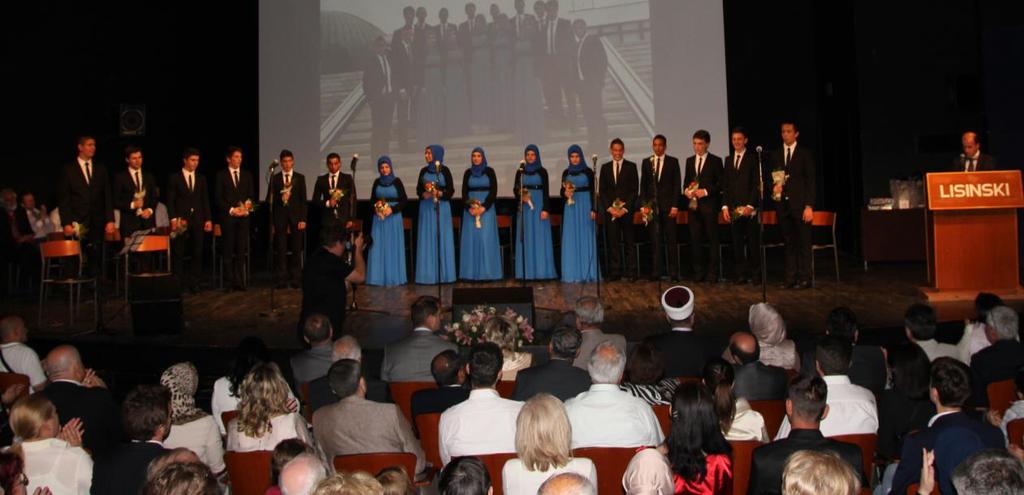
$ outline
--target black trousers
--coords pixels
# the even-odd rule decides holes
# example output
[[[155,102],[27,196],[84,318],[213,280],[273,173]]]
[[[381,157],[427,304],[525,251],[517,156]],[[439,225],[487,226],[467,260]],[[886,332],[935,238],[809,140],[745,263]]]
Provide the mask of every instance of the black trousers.
[[[407,144],[407,137],[408,131],[413,125],[415,115],[414,111],[415,99],[415,87],[406,88],[406,99],[395,97],[396,114],[397,140],[400,148],[404,148]]]
[[[231,281],[235,287],[244,287],[244,280],[245,260],[248,248],[248,242],[250,221],[248,217],[229,217],[222,220],[222,246],[223,266],[225,279]]]
[[[607,142],[607,125],[603,111],[603,103],[602,94],[604,83],[603,79],[598,82],[581,81],[580,97],[584,122],[587,128],[588,149],[603,149]]]
[[[395,105],[396,100],[392,94],[387,96],[380,96],[369,103],[371,111],[371,156],[377,157],[388,153],[391,136],[392,124],[395,114]]]
[[[760,255],[759,228],[756,216],[752,217],[735,217],[734,213],[730,212],[731,217],[730,230],[735,262],[734,270],[736,278],[740,279],[760,277]]]
[[[651,242],[653,254],[652,276],[660,277],[663,270],[663,259],[665,255],[664,251],[667,247],[668,261],[667,259],[668,275],[672,278],[679,278],[677,230],[676,218],[669,216],[667,209],[659,214],[655,220],[648,224],[647,229]]]
[[[785,243],[785,276],[784,281],[788,283],[798,281],[810,281],[810,273],[812,236],[811,224],[802,221],[803,206],[790,206],[786,201],[776,207],[779,223]]]
[[[718,208],[712,203],[698,204],[697,210],[689,210],[688,221],[691,249],[691,265],[695,278],[700,279],[707,277],[717,278],[719,262]],[[709,262],[706,266],[703,262],[703,245],[706,237],[710,248]]]
[[[275,222],[274,240],[276,263],[276,276],[279,283],[301,282],[301,255],[304,248],[303,239],[303,231],[299,230],[297,224],[285,221]]]
[[[202,275],[205,233],[202,222],[196,222],[188,220],[188,227],[186,233],[174,239],[172,248],[173,266],[174,273],[178,274],[184,287],[197,287]],[[185,263],[186,253],[190,259],[186,270]]]
[[[608,270],[608,275],[612,277],[621,277],[623,273],[623,259],[625,260],[626,274],[632,276],[638,275],[635,254],[635,234],[632,220],[633,216],[631,211],[615,221],[608,212],[602,212],[606,235],[606,241],[609,247]]]

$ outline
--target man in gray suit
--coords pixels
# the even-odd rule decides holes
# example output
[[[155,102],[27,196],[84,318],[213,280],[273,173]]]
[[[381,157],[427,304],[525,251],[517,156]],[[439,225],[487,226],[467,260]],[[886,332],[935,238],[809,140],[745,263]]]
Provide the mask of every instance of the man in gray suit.
[[[325,375],[333,361],[332,356],[332,342],[333,330],[329,319],[323,314],[315,313],[306,318],[303,328],[303,340],[310,345],[310,349],[301,352],[291,357],[290,362],[296,389],[302,384],[312,381]]]
[[[606,334],[601,329],[604,317],[604,310],[600,300],[594,297],[587,296],[577,299],[575,307],[575,316],[576,328],[582,333],[582,341],[580,345],[579,352],[572,365],[587,370],[589,358],[593,351],[601,342],[610,341],[620,350],[622,354],[626,356],[626,341],[624,336],[619,334]]]
[[[386,382],[401,382],[418,381],[431,382],[435,379],[431,373],[431,361],[436,355],[445,350],[457,350],[457,345],[434,334],[441,328],[441,304],[437,298],[430,296],[422,296],[415,301],[411,309],[411,315],[414,328],[411,334],[397,342],[386,346],[381,371],[381,379]]]

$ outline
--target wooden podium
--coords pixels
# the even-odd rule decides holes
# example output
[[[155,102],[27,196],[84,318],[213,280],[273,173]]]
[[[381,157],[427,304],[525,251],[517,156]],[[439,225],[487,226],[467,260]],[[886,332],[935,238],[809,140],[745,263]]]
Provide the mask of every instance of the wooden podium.
[[[926,175],[928,206],[928,246],[929,280],[933,286],[921,289],[930,301],[973,300],[978,292],[985,291],[1016,298],[1023,294],[1019,282],[1017,208],[1024,207],[1024,191],[1022,187],[1020,170],[1002,171],[930,173]]]

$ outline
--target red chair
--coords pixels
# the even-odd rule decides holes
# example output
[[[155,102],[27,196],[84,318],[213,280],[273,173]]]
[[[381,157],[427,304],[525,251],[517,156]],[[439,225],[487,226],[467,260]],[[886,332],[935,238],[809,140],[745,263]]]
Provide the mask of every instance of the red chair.
[[[628,465],[638,449],[634,447],[593,447],[573,449],[573,456],[577,458],[587,458],[593,462],[598,473],[598,483],[597,492],[601,494],[613,494],[622,493],[622,479]]]
[[[514,392],[516,384],[516,380],[500,380],[496,383],[495,388],[501,397],[507,399],[511,398]]]
[[[374,477],[383,469],[395,466],[403,466],[410,477],[410,481],[415,481],[416,469],[416,456],[410,453],[398,452],[391,453],[377,453],[342,455],[333,457],[333,464],[336,471],[343,472],[365,471]]]
[[[16,373],[0,373],[0,393],[7,390],[9,387],[17,385],[25,385],[23,391],[18,395],[17,399],[28,396],[31,389],[30,379],[27,375]]]
[[[411,424],[413,420],[411,409],[411,395],[417,391],[427,389],[432,389],[437,387],[436,383],[432,382],[393,382],[388,384],[392,399],[402,412]]]
[[[499,454],[475,455],[479,460],[483,462],[491,478],[493,490],[493,495],[503,495],[503,481],[502,472],[504,464],[509,460],[517,458],[517,453],[497,453]]]
[[[746,440],[742,441],[729,441],[732,448],[733,486],[732,495],[746,495],[748,489],[750,478],[753,451],[762,444],[755,440]]]
[[[1007,425],[1007,435],[1009,444],[1024,448],[1024,418],[1011,420]]]
[[[441,461],[439,450],[439,424],[441,413],[418,414],[415,419],[415,425],[420,437],[420,442],[425,454],[427,461],[434,467],[439,468],[443,465]]]
[[[661,404],[657,405],[652,405],[652,407],[664,434],[666,438],[669,436],[671,429],[672,422],[671,417],[671,409],[669,405],[665,404]]]
[[[906,495],[917,495],[919,487],[919,483],[913,483],[907,487]],[[940,495],[940,493],[937,482],[936,485],[933,489],[931,493],[933,495]]]
[[[774,439],[786,414],[784,400],[763,400],[759,401],[750,401],[751,408],[760,413],[764,420],[769,435],[769,439]]]
[[[237,410],[228,411],[222,412],[221,416],[222,422],[226,430],[231,420],[237,418],[239,414]]]
[[[271,451],[235,452],[229,451],[224,454],[224,458],[227,469],[232,495],[263,495],[271,483]]]
[[[1017,392],[1015,383],[1013,379],[1009,379],[991,383],[987,387],[987,394],[989,402],[989,408],[993,410],[997,410],[1004,413],[1016,399]]]
[[[848,435],[838,435],[829,438],[835,440],[856,445],[861,448],[862,456],[862,468],[867,480],[871,478],[877,446],[877,442],[878,438],[876,434],[852,434]]]

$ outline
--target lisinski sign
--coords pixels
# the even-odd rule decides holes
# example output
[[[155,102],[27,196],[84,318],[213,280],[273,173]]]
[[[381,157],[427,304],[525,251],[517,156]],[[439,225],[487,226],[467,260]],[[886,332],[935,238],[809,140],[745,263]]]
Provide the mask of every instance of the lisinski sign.
[[[1004,208],[1015,208],[1024,207],[1024,191],[1022,191],[1020,171],[1010,171],[960,172],[936,173],[927,174],[927,187],[930,210]]]

